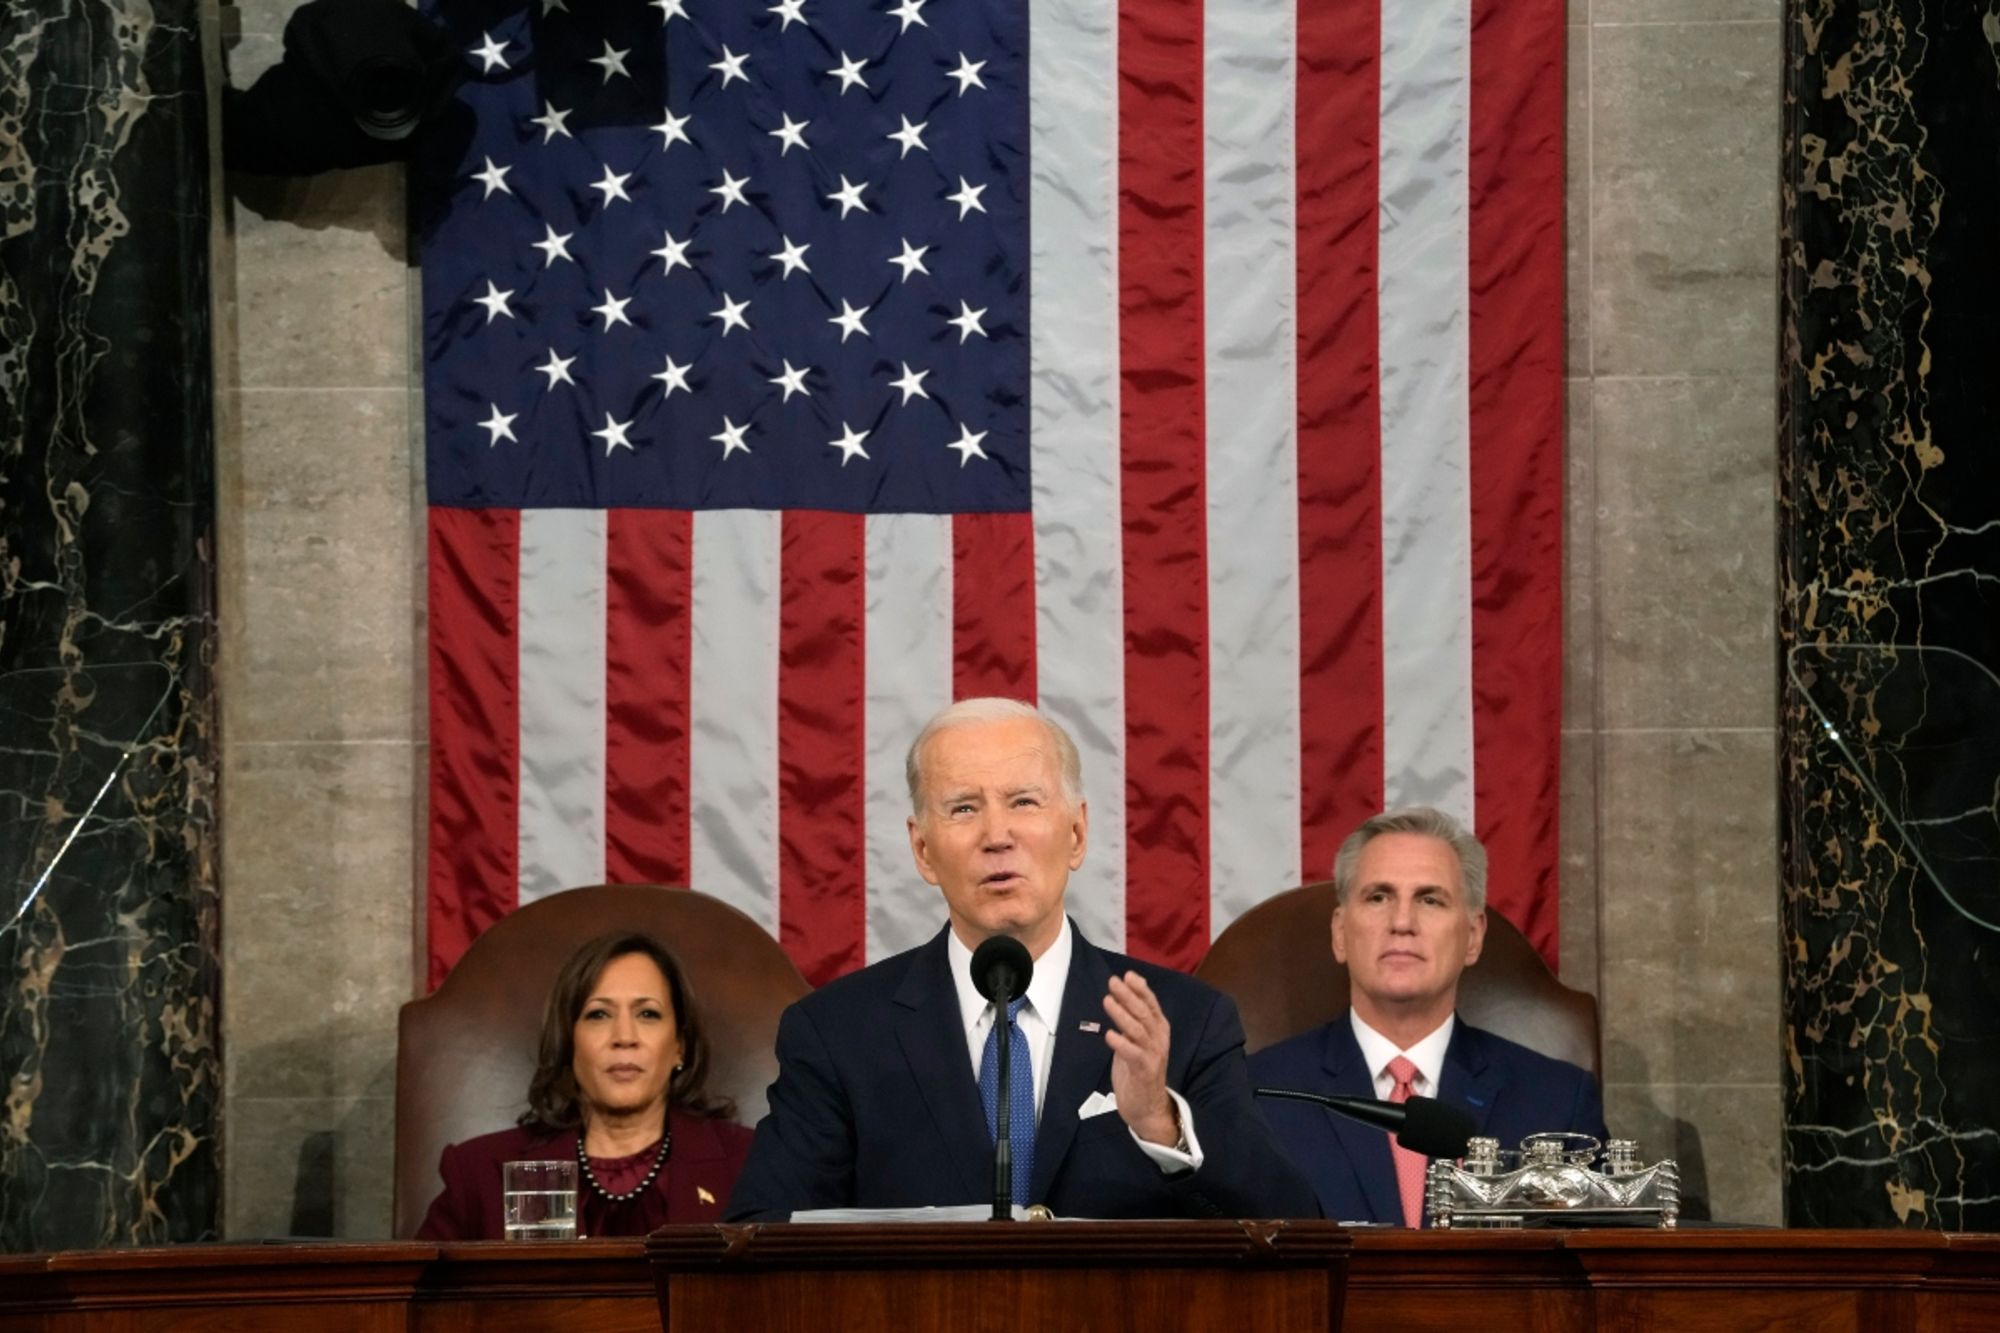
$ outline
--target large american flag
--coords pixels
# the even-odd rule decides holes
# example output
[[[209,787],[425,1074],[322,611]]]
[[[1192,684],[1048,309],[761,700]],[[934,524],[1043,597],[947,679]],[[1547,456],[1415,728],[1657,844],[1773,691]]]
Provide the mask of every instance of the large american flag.
[[[437,0],[431,10],[467,55],[464,112],[432,136],[419,174],[429,517],[429,959],[434,982],[482,928],[527,899],[599,881],[692,883],[766,922],[816,983],[923,940],[943,914],[908,855],[901,754],[923,718],[955,697],[998,692],[1034,700],[1073,731],[1083,752],[1092,844],[1068,902],[1093,940],[1185,967],[1247,906],[1327,871],[1340,836],[1383,803],[1432,802],[1472,819],[1493,852],[1492,903],[1554,957],[1560,674],[1564,9],[1559,0],[1121,0],[535,0],[529,5]]]

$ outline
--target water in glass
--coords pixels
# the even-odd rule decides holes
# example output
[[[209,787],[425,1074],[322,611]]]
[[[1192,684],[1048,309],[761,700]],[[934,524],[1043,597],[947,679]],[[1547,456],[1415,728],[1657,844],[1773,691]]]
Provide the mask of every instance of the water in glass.
[[[508,1240],[572,1240],[576,1233],[576,1163],[570,1160],[507,1162],[503,1167],[504,1232]]]

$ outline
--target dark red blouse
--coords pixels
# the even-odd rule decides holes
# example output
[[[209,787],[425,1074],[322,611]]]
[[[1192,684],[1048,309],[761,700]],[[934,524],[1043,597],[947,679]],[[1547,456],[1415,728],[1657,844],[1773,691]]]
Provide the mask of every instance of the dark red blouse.
[[[674,1110],[668,1117],[673,1141],[668,1163],[646,1192],[631,1200],[612,1203],[579,1177],[578,1230],[581,1236],[641,1236],[667,1223],[719,1221],[750,1144],[752,1131],[730,1122],[692,1117]],[[574,1158],[576,1151],[576,1130],[549,1137],[516,1127],[445,1147],[439,1165],[445,1188],[431,1204],[417,1237],[429,1240],[504,1239],[501,1167],[507,1161]],[[652,1163],[652,1148],[632,1158],[591,1158],[592,1171],[607,1190],[620,1193],[638,1183]]]

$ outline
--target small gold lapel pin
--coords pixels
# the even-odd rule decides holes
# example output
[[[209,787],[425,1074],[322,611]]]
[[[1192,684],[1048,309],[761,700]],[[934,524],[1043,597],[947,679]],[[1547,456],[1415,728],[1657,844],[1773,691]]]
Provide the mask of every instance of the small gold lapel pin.
[[[705,1187],[697,1186],[697,1195],[700,1202],[709,1205],[713,1205],[717,1202],[715,1196]]]

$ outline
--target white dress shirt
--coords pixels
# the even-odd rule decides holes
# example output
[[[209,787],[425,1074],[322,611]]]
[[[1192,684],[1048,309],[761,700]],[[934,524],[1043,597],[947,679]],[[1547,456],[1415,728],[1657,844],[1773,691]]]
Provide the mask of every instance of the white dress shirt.
[[[1065,915],[1057,938],[1035,963],[1025,1000],[1015,1020],[1027,1045],[1034,1084],[1034,1101],[1039,1125],[1054,1052],[1053,1025],[1060,1017],[1075,940],[1070,923]],[[948,967],[953,980],[967,1041],[972,1077],[977,1081],[987,1038],[995,1017],[994,1007],[978,992],[971,979],[972,950],[962,943],[955,930],[947,930]],[[1172,1145],[1158,1145],[1132,1135],[1139,1148],[1167,1174],[1199,1169],[1203,1158],[1190,1107],[1176,1090],[1167,1089],[1177,1108],[1188,1148],[1185,1154]],[[1056,1109],[1079,1115],[1081,1107]],[[1115,1103],[1105,1113],[1116,1114]]]
[[[1412,1083],[1412,1095],[1436,1098],[1444,1059],[1455,1024],[1455,1014],[1449,1015],[1440,1026],[1405,1050],[1364,1022],[1350,1009],[1352,1029],[1379,1098],[1388,1099],[1393,1093],[1395,1081],[1387,1067],[1398,1054],[1408,1059],[1416,1066],[1418,1072]]]

